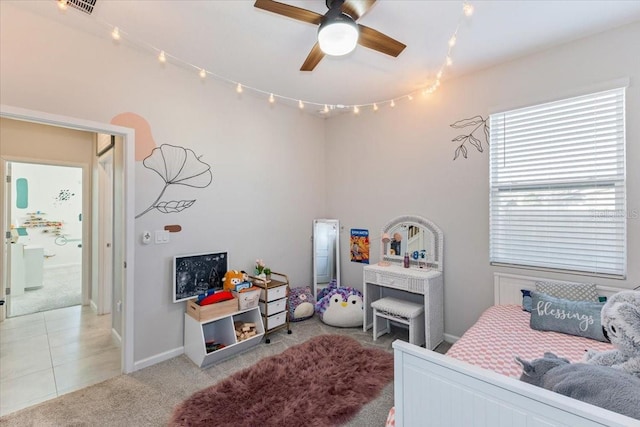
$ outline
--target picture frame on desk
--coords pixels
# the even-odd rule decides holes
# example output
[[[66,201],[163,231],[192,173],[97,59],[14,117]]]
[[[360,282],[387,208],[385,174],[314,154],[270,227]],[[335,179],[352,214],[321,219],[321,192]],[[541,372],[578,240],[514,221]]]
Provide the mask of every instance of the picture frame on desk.
[[[173,263],[173,302],[175,303],[191,299],[212,289],[216,291],[223,289],[223,280],[224,276],[228,270],[228,251],[215,251],[202,253],[174,256]]]

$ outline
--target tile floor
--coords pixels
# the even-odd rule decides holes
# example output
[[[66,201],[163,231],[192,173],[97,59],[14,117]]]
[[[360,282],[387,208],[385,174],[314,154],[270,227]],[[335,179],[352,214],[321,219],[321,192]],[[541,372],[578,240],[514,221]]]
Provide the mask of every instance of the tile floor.
[[[111,315],[97,316],[90,307],[80,305],[71,307],[10,318],[0,323],[0,416],[105,380],[120,374],[120,348],[111,333]]]

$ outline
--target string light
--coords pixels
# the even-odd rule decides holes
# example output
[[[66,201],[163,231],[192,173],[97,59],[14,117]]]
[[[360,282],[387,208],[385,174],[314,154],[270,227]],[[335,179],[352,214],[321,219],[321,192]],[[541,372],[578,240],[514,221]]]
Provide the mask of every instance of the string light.
[[[465,1],[463,5],[463,12],[466,17],[470,17],[472,15],[474,11],[474,6],[469,3]]]
[[[379,111],[379,103],[389,103],[390,107],[395,107],[396,101],[405,98],[410,101],[413,100],[413,92],[409,94],[385,101],[381,100],[373,103],[356,105],[325,104],[307,101],[293,99],[282,95],[276,95],[289,102],[297,101],[299,109],[304,109],[305,104],[320,106],[324,107],[322,112],[328,113],[332,110],[337,109],[352,108],[355,114],[359,113],[362,107],[371,107],[374,112]],[[199,72],[199,76],[203,79],[210,75],[220,80],[235,84],[237,93],[242,93],[245,88],[249,89],[258,93],[269,94],[269,104],[275,104],[275,94],[254,87],[244,86],[238,82],[210,72],[196,65],[180,59],[170,54],[173,63],[181,64],[187,66],[196,68]],[[437,73],[435,81],[430,85],[421,89],[422,95],[427,95],[432,93],[441,85],[441,81],[444,66],[451,66],[453,62],[451,54],[453,48],[457,42],[457,33],[460,26],[461,19],[455,29],[448,41],[448,49],[444,63]],[[158,60],[164,64],[167,60],[167,55],[164,50],[159,49],[146,42],[139,40],[131,40],[132,43],[137,44],[157,52],[159,51]],[[110,24],[104,21],[101,22],[105,25],[112,28],[111,37],[118,42],[121,38],[121,33],[119,27]],[[467,1],[463,2],[462,10],[464,17],[470,17],[474,12],[474,7]],[[57,6],[62,10],[66,10],[69,0],[56,0]],[[128,39],[130,38],[130,34],[124,32]]]
[[[66,11],[68,6],[67,5],[67,1],[65,0],[58,0],[57,3],[58,8],[63,11]]]

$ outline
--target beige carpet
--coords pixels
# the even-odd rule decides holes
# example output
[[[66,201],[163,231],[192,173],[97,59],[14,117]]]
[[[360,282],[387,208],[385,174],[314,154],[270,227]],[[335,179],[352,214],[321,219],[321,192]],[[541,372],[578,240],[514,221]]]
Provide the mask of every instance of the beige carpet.
[[[304,342],[309,338],[323,334],[346,334],[367,346],[381,348],[391,352],[391,343],[395,338],[408,339],[408,331],[399,328],[373,342],[370,331],[365,333],[359,328],[344,329],[327,326],[315,317],[305,321],[291,324],[292,334],[288,336],[285,330],[272,334],[270,344],[260,344],[233,358],[204,369],[199,368],[183,355],[128,375],[122,375],[104,382],[8,415],[0,419],[0,426],[165,426],[170,418],[173,408],[193,393],[216,383],[237,371],[254,364],[264,357],[277,354],[294,345]],[[380,396],[368,404],[346,425],[352,427],[383,426],[389,409],[393,406],[393,383],[384,388]],[[437,350],[443,353],[449,348],[445,343]]]
[[[46,268],[43,277],[43,285],[41,288],[25,291],[24,294],[11,296],[11,310],[10,317],[57,309],[82,304],[81,275],[81,265],[61,268]]]

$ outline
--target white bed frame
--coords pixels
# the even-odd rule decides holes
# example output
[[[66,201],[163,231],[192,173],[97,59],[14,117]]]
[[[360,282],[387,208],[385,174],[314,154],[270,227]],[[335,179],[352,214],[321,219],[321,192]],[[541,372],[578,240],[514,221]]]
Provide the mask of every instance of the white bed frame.
[[[393,343],[395,363],[394,382],[395,426],[418,427],[426,426],[449,427],[459,426],[510,427],[557,426],[572,427],[608,426],[621,427],[640,426],[640,421],[546,390],[405,342],[398,340]],[[495,273],[495,304],[521,304],[522,298],[520,289],[534,289],[537,281],[569,282],[548,279]],[[599,294],[607,296],[624,289],[598,286]]]

